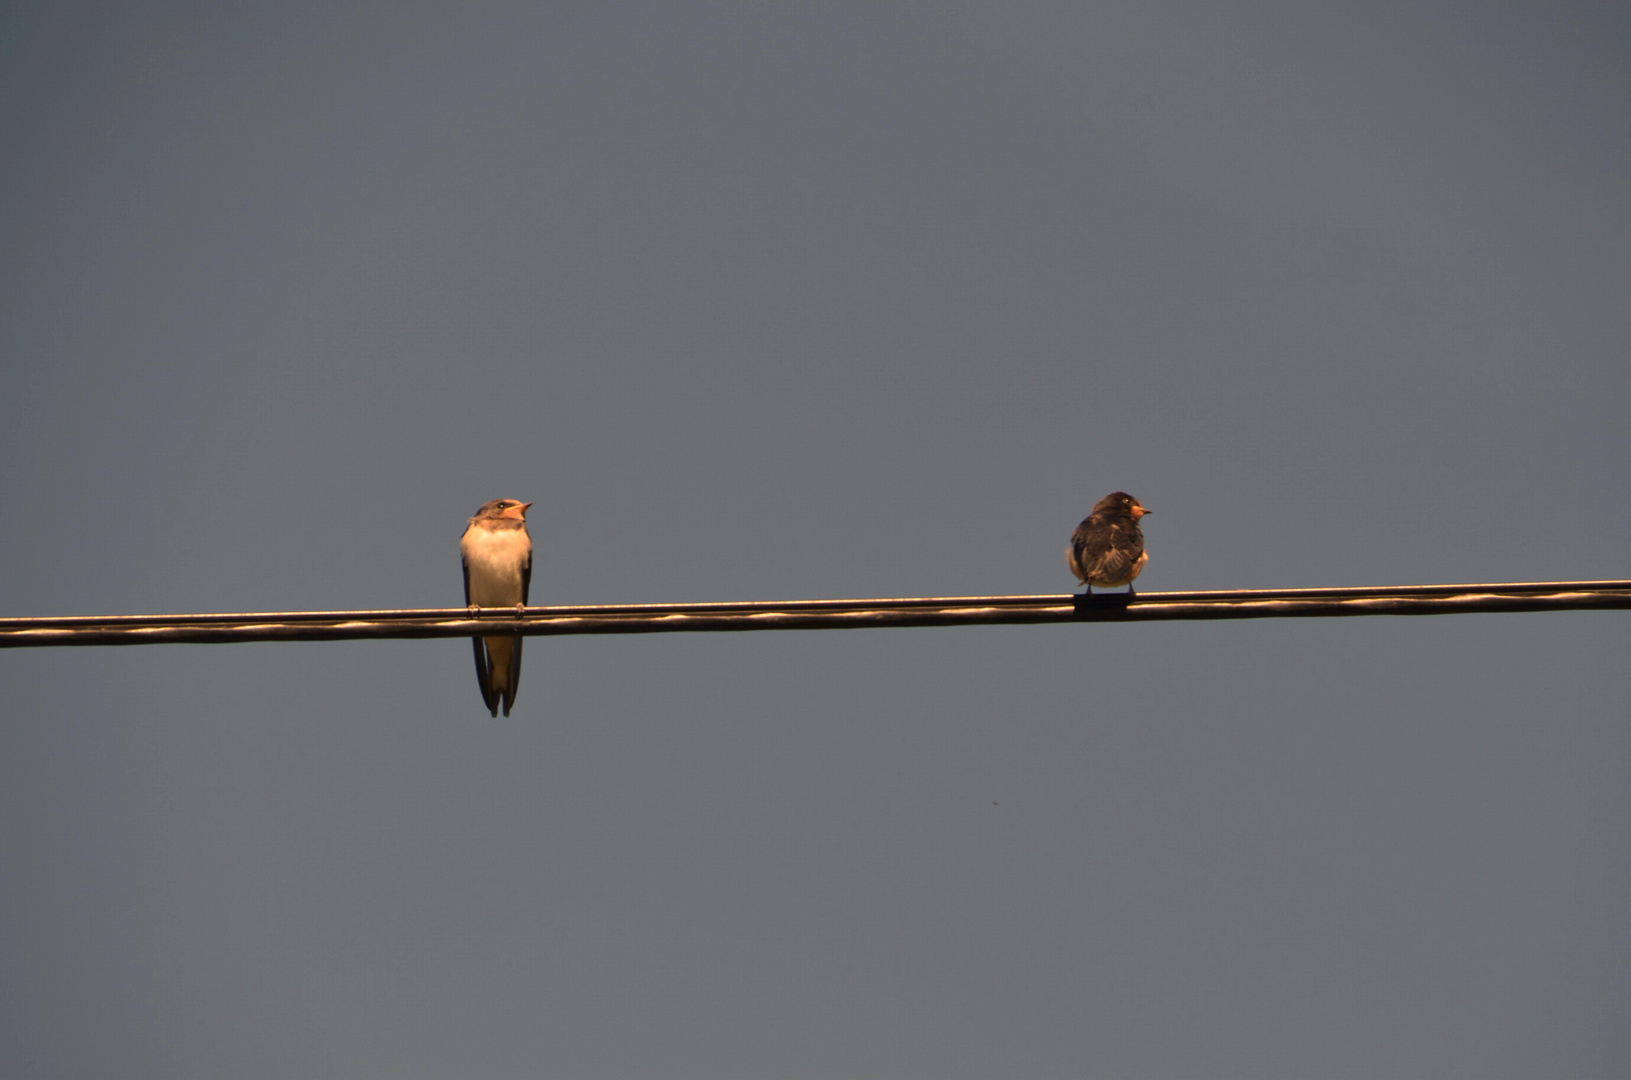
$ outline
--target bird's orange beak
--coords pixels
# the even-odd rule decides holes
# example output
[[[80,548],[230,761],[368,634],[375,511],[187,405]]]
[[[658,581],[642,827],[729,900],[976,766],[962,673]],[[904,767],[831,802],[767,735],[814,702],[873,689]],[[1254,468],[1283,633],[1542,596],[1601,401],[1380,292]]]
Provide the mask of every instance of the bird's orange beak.
[[[518,506],[508,507],[502,511],[501,516],[507,518],[512,518],[521,520],[525,520],[525,512],[533,504],[529,502]]]
[[[1151,512],[1151,511],[1141,506],[1133,506],[1131,512],[1136,522],[1139,519],[1143,516]]]

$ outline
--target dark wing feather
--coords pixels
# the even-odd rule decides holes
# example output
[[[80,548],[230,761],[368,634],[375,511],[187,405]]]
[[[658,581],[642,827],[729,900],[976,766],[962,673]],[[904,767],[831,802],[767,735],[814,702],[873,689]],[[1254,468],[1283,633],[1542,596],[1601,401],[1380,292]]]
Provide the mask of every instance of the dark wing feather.
[[[1115,527],[1116,537],[1114,542],[1117,549],[1125,553],[1129,563],[1134,562],[1144,553],[1144,541],[1142,532],[1136,521],[1129,523],[1120,523]]]
[[[519,635],[514,635],[509,670],[509,680],[503,694],[503,707],[504,715],[508,717],[518,693],[519,679],[521,668],[523,637]]]
[[[1113,548],[1103,552],[1086,567],[1091,579],[1116,581],[1129,573],[1137,557],[1124,549]]]
[[[472,639],[477,676],[484,703],[489,709],[492,716],[498,716],[498,697],[493,693],[491,674],[488,657],[484,640],[478,636]]]
[[[1071,542],[1071,560],[1073,569],[1079,569],[1079,577],[1086,574],[1087,561],[1086,557],[1090,533],[1094,524],[1093,519],[1089,518],[1083,520],[1072,533]]]
[[[484,640],[480,637],[473,637],[472,640],[477,677],[483,700],[495,718],[498,712],[498,701],[493,691],[490,665]],[[465,600],[467,608],[470,603],[469,568],[467,560],[461,559],[463,573]]]
[[[1143,535],[1135,523],[1104,519],[1095,514],[1083,521],[1072,535],[1073,551],[1077,565],[1089,580],[1096,578],[1114,580],[1128,573],[1143,552]]]
[[[502,694],[504,715],[508,716],[518,693],[519,678],[521,669],[523,639],[522,635],[514,635],[509,668],[509,680]],[[524,607],[529,602],[532,565],[532,557],[529,551],[521,569],[522,603]]]
[[[519,679],[521,668],[523,639],[522,635],[516,635],[513,640],[508,683],[503,695],[505,716],[508,716],[518,693]],[[526,605],[529,601],[532,566],[532,557],[530,551],[521,568],[522,604]]]

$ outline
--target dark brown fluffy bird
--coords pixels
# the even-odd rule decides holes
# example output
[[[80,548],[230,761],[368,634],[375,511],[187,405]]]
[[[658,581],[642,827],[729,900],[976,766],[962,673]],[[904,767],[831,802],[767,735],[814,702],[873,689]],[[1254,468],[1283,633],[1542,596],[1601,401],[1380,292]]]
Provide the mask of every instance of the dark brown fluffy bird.
[[[1079,581],[1091,592],[1094,585],[1104,588],[1126,585],[1130,596],[1133,584],[1148,560],[1138,519],[1150,512],[1131,495],[1117,490],[1095,503],[1090,515],[1076,527],[1066,552],[1068,565]]]

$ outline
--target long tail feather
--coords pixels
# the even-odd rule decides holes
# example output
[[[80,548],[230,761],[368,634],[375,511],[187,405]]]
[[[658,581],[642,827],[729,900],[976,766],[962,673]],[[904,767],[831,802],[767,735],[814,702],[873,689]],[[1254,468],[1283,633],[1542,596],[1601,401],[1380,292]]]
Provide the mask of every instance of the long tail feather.
[[[498,716],[498,696],[494,691],[491,667],[484,638],[476,637],[472,641],[478,682],[484,703],[490,710],[491,716]]]
[[[509,670],[503,697],[503,714],[508,717],[517,695],[521,670],[523,637],[516,635],[513,639],[509,665]]]

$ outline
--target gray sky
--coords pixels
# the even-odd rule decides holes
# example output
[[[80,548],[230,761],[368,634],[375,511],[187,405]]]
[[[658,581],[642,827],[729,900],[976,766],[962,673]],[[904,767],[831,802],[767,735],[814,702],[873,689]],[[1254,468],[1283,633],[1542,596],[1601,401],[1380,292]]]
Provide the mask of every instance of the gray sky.
[[[1631,19],[1613,5],[1563,3],[815,5],[70,4],[0,6],[0,613],[10,615],[427,606],[461,601],[457,537],[479,503],[502,495],[534,500],[535,604],[1067,591],[1066,537],[1098,496],[1125,487],[1151,508],[1146,590],[1631,577]],[[0,652],[0,1074],[16,1077],[1600,1077],[1631,1072],[1631,738],[1625,613],[534,640],[513,719],[487,718],[464,643],[445,641]]]

